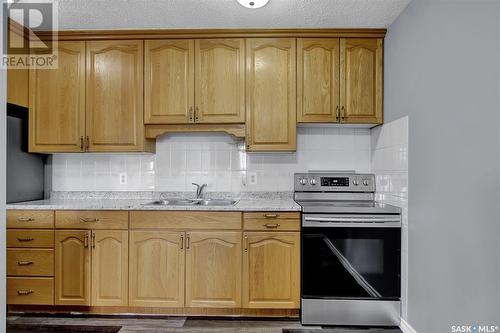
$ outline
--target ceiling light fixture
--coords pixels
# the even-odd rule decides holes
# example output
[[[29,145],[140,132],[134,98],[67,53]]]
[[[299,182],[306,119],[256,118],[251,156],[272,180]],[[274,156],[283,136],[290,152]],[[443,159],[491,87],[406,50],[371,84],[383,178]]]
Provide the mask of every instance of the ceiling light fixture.
[[[260,8],[266,5],[269,1],[270,0],[237,0],[239,4],[247,8],[251,8],[253,9]]]

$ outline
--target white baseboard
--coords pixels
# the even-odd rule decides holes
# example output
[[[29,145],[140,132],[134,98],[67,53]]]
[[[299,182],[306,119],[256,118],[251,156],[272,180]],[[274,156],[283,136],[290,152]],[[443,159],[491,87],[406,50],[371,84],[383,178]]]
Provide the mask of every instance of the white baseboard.
[[[412,327],[411,326],[408,322],[403,319],[402,318],[400,324],[400,328],[403,332],[404,333],[417,333],[417,331]]]

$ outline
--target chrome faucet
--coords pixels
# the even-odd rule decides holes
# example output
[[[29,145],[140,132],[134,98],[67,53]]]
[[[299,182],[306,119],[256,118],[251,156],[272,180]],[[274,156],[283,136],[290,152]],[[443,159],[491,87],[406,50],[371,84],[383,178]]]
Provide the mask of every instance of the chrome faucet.
[[[202,185],[195,183],[193,183],[191,184],[197,187],[196,192],[196,199],[200,199],[202,198],[202,194],[203,190],[207,185],[208,184],[202,184]]]

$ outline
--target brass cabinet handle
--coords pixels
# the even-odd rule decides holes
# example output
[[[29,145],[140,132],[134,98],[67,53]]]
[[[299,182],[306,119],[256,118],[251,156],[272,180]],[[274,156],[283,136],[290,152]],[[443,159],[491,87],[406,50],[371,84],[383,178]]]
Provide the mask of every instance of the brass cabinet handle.
[[[31,290],[17,290],[17,294],[20,295],[28,295],[34,293],[34,291],[30,289]]]
[[[264,214],[264,217],[267,218],[278,218],[279,216],[279,214]]]
[[[27,242],[32,241],[35,239],[31,237],[27,237],[25,238],[17,238],[19,242]]]
[[[188,233],[186,236],[186,249],[189,250],[190,248],[190,236]]]
[[[199,109],[197,105],[195,108],[195,121],[198,121],[199,119]]]
[[[87,248],[89,247],[89,236],[87,232],[84,237],[84,247]]]
[[[184,237],[182,234],[180,237],[180,249],[182,250],[184,247]]]
[[[345,106],[342,106],[341,111],[341,119],[342,121],[345,120]]]
[[[248,250],[248,237],[246,236],[244,236],[244,251],[247,252]]]
[[[335,118],[336,116],[336,121],[339,121],[340,115],[340,108],[337,104],[336,109],[336,114]]]
[[[32,261],[19,261],[17,262],[18,266],[26,266],[34,264],[34,262]]]
[[[17,219],[19,222],[32,222],[36,220],[33,218],[25,218],[22,217]]]
[[[83,152],[84,148],[84,138],[82,135],[80,138],[80,148]]]
[[[280,224],[270,224],[268,223],[264,225],[267,228],[272,229],[279,228],[280,226]]]
[[[96,246],[95,233],[92,232],[92,248],[96,249],[95,248]]]
[[[95,222],[99,222],[101,220],[98,218],[87,218],[83,217],[79,219],[81,220],[79,221],[87,223]]]
[[[88,151],[89,150],[90,142],[89,136],[86,136],[86,150]]]
[[[188,113],[189,111],[188,117],[189,115],[189,120],[190,122],[194,122],[193,115],[193,108],[192,106],[190,107]]]

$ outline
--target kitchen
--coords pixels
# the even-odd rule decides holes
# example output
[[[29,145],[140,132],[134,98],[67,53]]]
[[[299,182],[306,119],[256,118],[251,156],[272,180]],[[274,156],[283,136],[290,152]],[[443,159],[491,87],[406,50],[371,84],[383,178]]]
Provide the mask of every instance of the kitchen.
[[[478,26],[494,26],[500,14],[499,6],[492,2],[455,5],[449,2],[388,1],[362,6],[363,1],[352,1],[354,8],[325,3],[307,8],[272,0],[261,7],[235,1],[200,4],[208,14],[199,23],[176,21],[196,5],[169,7],[170,23],[156,15],[148,26],[136,16],[106,20],[90,13],[88,22],[75,16],[69,4],[58,4],[57,69],[9,69],[7,76],[7,201],[5,223],[7,329],[12,331],[24,329],[102,329],[111,325],[124,332],[132,320],[143,320],[144,329],[170,331],[236,331],[243,328],[273,332],[330,331],[445,332],[460,324],[498,325],[498,272],[494,256],[498,243],[487,240],[498,232],[493,207],[477,214],[478,198],[494,202],[499,190],[487,185],[494,179],[498,186],[498,134],[491,128],[498,118],[496,94],[467,85],[469,92],[482,97],[482,119],[466,119],[481,129],[473,139],[433,128],[431,119],[423,125],[422,106],[430,106],[439,125],[450,107],[419,79],[422,71],[450,84],[459,60],[467,68],[470,56],[456,57],[448,63],[442,59],[448,48],[455,50],[459,41],[448,36],[451,32],[437,25],[432,32],[448,37],[449,44],[417,37],[443,53],[437,56],[439,67],[422,67],[424,57],[409,40],[427,18],[431,27],[450,11],[449,24],[454,27],[468,9],[479,15]],[[468,177],[478,166],[448,171],[475,191],[464,196],[462,190],[445,192],[456,212],[444,214],[422,198],[442,193],[427,164],[459,166],[453,155],[432,155],[434,146],[448,145],[451,135],[477,160],[486,158],[474,146],[493,146],[478,180]],[[468,247],[480,275],[457,277],[454,265],[461,251],[443,242],[443,228],[461,240],[461,229],[450,230],[446,221],[460,221],[474,213],[478,229],[458,224],[488,247]],[[467,299],[481,295],[467,312],[454,311],[451,300],[459,301],[469,281],[483,281]],[[497,85],[497,71],[466,72]],[[449,93],[458,100],[454,110],[462,110],[471,96]],[[242,17],[239,24],[226,14],[218,14],[219,5]],[[489,45],[491,56],[499,53],[499,47],[476,39],[478,49]],[[35,33],[43,41],[54,39],[53,32],[45,29]],[[432,280],[417,267],[434,270],[435,287],[425,287]],[[432,320],[421,321],[432,309],[432,301],[450,311],[433,309]],[[304,20],[294,24],[285,8]],[[426,97],[418,100],[412,85],[420,88]],[[458,193],[470,204],[456,207]],[[11,21],[10,30],[24,31],[23,26]],[[448,256],[449,267],[438,262],[441,255]],[[283,18],[274,25],[271,18],[279,12]],[[111,1],[101,9],[105,12],[114,9]],[[459,127],[465,119],[458,113],[455,122]],[[446,81],[440,77],[445,69],[451,72]],[[440,302],[439,290],[449,299]],[[485,56],[482,65],[493,63]],[[324,19],[311,20],[313,13]],[[438,111],[427,100],[436,101]],[[25,170],[31,164],[38,171]]]

